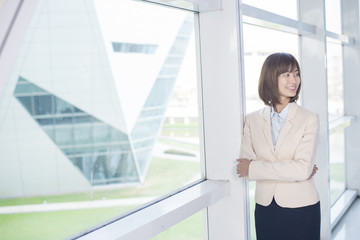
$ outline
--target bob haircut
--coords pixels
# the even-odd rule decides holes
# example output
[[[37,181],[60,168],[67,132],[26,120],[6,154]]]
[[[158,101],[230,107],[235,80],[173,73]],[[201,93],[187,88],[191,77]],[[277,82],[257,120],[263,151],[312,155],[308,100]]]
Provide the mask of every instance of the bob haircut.
[[[278,77],[282,74],[286,72],[293,72],[296,68],[299,72],[299,76],[301,76],[299,64],[295,57],[288,53],[275,53],[268,56],[264,62],[262,67],[260,76],[259,81],[258,91],[260,99],[267,105],[275,107],[278,104],[280,104],[279,96]],[[301,80],[295,96],[290,98],[290,102],[295,102],[298,98],[301,86]]]

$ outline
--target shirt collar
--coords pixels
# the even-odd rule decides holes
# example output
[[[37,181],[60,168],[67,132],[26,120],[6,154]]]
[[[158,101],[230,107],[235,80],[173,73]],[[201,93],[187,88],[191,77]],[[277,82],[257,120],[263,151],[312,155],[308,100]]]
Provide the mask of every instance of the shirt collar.
[[[273,105],[271,108],[271,118],[272,118],[276,115],[277,115],[281,118],[285,120],[288,114],[290,106],[290,103],[288,103],[284,109],[279,113],[278,113],[275,111]]]

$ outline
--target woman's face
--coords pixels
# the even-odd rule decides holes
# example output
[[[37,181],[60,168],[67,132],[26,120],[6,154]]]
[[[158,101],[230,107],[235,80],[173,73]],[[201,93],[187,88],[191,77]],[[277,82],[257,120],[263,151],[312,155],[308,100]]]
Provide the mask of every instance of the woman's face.
[[[289,101],[291,97],[295,96],[298,89],[300,82],[299,70],[296,68],[292,71],[288,70],[290,71],[281,74],[278,78],[279,96],[280,94],[279,98],[280,102],[284,103]]]

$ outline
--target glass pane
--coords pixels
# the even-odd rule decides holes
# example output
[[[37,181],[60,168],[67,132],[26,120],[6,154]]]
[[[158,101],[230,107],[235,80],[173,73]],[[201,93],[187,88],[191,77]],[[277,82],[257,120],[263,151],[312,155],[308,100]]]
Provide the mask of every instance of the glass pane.
[[[336,33],[340,34],[342,33],[341,28],[341,1],[339,0],[325,0],[325,7],[326,13],[325,11],[326,17],[326,27],[327,31],[335,32]]]
[[[258,78],[259,80],[262,65],[267,56],[276,52],[287,52],[293,54],[298,60],[298,36],[296,35],[246,24],[243,24],[244,50],[245,80],[246,108],[246,112],[249,113],[265,107],[263,103],[259,98],[258,93]],[[251,235],[251,239],[256,239],[254,216],[255,203],[254,198],[256,182],[250,182],[249,187],[250,205]],[[266,35],[266,38],[262,37]]]
[[[330,196],[331,204],[334,204],[338,198],[345,190],[345,164],[344,141],[344,131],[342,130],[331,134],[330,137]]]
[[[333,120],[344,115],[344,110],[343,87],[343,74],[342,51],[342,46],[339,44],[331,42],[328,39],[327,44],[327,64],[328,86],[328,107],[329,121]]]
[[[152,238],[150,239],[155,240],[170,240],[168,239],[175,240],[201,240],[206,239],[204,233],[204,222],[203,220],[205,212],[201,211],[186,219],[172,227]]]
[[[36,115],[49,115],[53,114],[53,106],[52,97],[49,95],[45,95],[41,96],[34,96],[34,100],[35,112]]]
[[[270,1],[266,0],[243,0],[242,2],[248,5],[249,5],[280,15],[293,19],[297,20],[298,19],[297,10],[297,0],[274,0]]]
[[[64,239],[93,226],[101,224],[128,211],[202,178],[200,161],[198,99],[194,21],[196,14],[176,8],[130,0],[97,0],[93,1],[73,0],[39,0],[6,86],[3,103],[9,103],[0,114],[0,206],[19,206],[16,211],[0,216],[1,228],[1,239]],[[33,205],[29,213],[22,211],[21,205]],[[79,209],[72,207],[74,202],[80,205]],[[51,208],[49,212],[41,212],[46,207]]]

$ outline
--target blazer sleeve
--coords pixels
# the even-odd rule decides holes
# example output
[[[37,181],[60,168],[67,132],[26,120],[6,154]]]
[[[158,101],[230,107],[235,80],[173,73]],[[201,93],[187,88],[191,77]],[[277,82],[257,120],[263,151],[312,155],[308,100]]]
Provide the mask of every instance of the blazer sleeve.
[[[263,160],[252,161],[249,167],[249,179],[259,181],[263,180],[266,181],[279,181],[286,182],[303,181],[307,180],[311,173],[315,162],[315,158],[319,132],[319,122],[317,114],[311,114],[308,120],[300,141],[297,147],[294,155],[294,159],[282,160],[271,162]]]
[[[246,158],[254,160],[256,159],[256,155],[253,148],[251,137],[251,131],[250,127],[249,118],[247,117],[246,116],[245,120],[242,137],[241,144],[241,151],[240,155],[242,158]]]

